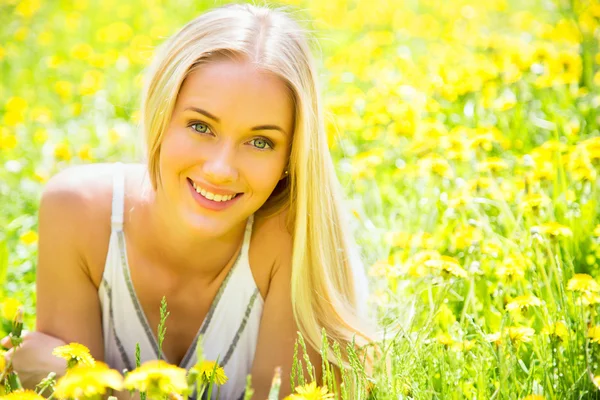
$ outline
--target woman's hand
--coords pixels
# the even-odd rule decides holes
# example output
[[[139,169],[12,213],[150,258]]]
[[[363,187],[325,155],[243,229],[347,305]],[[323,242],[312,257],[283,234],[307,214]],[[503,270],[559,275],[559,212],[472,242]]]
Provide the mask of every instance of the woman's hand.
[[[66,368],[66,360],[57,357],[52,354],[53,348],[67,344],[60,339],[38,332],[30,332],[24,331],[22,336],[23,342],[14,349],[9,336],[3,338],[0,343],[4,347],[9,349],[5,354],[7,365],[12,361],[12,369],[17,373],[22,384],[25,389],[34,389],[37,384],[51,372],[56,372],[57,378],[65,374]]]

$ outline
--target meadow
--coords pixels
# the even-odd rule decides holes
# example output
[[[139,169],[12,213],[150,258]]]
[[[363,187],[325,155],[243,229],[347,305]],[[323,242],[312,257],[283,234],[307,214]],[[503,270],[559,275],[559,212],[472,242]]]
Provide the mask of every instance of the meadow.
[[[352,225],[364,258],[372,289],[369,306],[387,337],[381,346],[392,363],[378,365],[374,377],[366,378],[357,358],[346,378],[358,398],[365,398],[367,386],[375,399],[600,399],[600,268],[600,229],[598,179],[600,168],[600,2],[596,0],[467,1],[463,0],[286,0],[297,17],[313,34],[326,110],[330,148],[353,215]],[[48,178],[70,165],[96,162],[139,161],[143,154],[138,111],[143,71],[157,45],[195,15],[223,1],[79,1],[0,0],[0,313],[3,335],[11,331],[17,309],[23,309],[25,328],[34,328],[37,212],[41,192]],[[296,398],[328,398],[315,391]],[[348,390],[334,389],[343,398],[349,398]]]

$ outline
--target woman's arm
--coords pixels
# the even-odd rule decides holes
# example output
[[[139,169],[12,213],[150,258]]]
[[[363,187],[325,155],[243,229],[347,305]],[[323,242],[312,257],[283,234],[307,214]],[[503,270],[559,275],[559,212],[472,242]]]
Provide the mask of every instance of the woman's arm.
[[[90,230],[94,228],[90,217],[98,208],[93,204],[99,200],[93,198],[97,190],[92,189],[86,193],[86,186],[92,187],[96,182],[85,184],[86,180],[78,166],[61,172],[49,181],[43,193],[39,213],[39,240],[36,291],[37,295],[36,329],[12,355],[14,368],[18,373],[25,386],[32,388],[52,370],[60,376],[64,373],[65,362],[52,355],[53,348],[62,343],[78,342],[88,347],[96,360],[104,360],[101,325],[101,315],[98,295],[85,262],[83,252],[85,241],[90,239]]]
[[[274,258],[269,287],[265,300],[254,361],[251,372],[252,378],[252,385],[255,391],[253,398],[260,399],[267,399],[276,366],[281,368],[281,382],[280,399],[290,394],[290,377],[294,351],[294,345],[297,338],[298,327],[293,316],[291,297],[291,284],[292,236],[284,229],[286,214],[282,213],[268,222],[270,233],[267,237],[268,247],[276,252]],[[321,355],[307,343],[308,355],[315,369],[317,382],[321,384],[322,372]],[[305,365],[302,349],[298,351],[301,362]],[[339,385],[339,369],[335,368],[336,376]],[[311,379],[305,371],[305,378],[307,382]]]

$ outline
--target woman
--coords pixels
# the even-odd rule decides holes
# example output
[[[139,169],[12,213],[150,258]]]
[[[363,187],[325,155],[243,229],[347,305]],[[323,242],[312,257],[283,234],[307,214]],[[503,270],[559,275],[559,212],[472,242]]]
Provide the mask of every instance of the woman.
[[[39,220],[39,259],[37,283],[37,328],[14,353],[13,365],[30,387],[52,370],[60,372],[64,367],[50,353],[55,346],[76,341],[89,347],[94,357],[118,369],[133,369],[135,345],[140,342],[142,361],[156,359],[160,301],[165,295],[170,313],[162,351],[167,362],[188,368],[195,363],[193,351],[198,335],[203,334],[206,358],[219,360],[230,380],[220,390],[223,399],[241,399],[247,374],[251,374],[256,398],[266,399],[275,367],[282,366],[282,396],[290,393],[289,379],[297,330],[301,332],[309,345],[309,354],[320,376],[321,329],[344,346],[354,337],[359,346],[369,341],[359,307],[365,304],[366,280],[343,217],[340,191],[327,146],[315,67],[304,31],[284,12],[248,5],[229,5],[207,12],[186,25],[160,48],[146,75],[142,106],[142,125],[147,143],[146,165],[92,165],[69,168],[53,178],[43,192]]]

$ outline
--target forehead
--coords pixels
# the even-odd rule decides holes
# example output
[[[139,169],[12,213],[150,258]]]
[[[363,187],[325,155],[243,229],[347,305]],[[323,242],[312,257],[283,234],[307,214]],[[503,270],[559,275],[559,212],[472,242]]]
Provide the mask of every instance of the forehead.
[[[176,108],[180,111],[188,107],[199,107],[222,119],[234,118],[254,121],[267,117],[271,119],[258,121],[262,123],[278,123],[291,130],[291,126],[294,112],[293,101],[290,90],[284,81],[279,77],[244,61],[225,60],[212,62],[201,66],[189,74],[186,78],[179,92]]]

